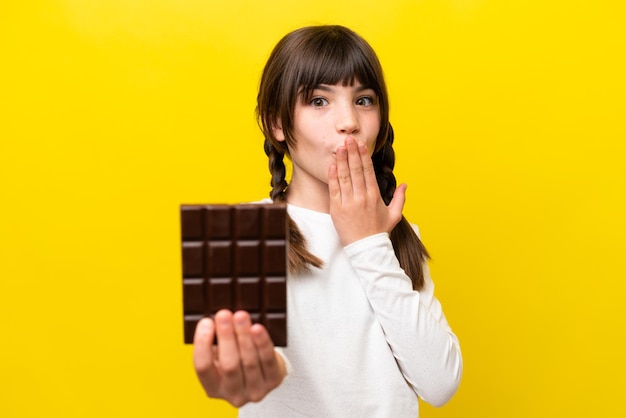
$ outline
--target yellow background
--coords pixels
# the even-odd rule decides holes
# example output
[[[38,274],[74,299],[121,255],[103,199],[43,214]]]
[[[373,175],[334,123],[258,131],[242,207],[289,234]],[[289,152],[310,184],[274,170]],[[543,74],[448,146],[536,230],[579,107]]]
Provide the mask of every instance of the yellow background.
[[[0,417],[132,417],[235,416],[225,402],[206,400],[191,367],[191,347],[182,345],[178,205],[182,203],[250,201],[267,196],[269,177],[253,112],[260,71],[273,45],[288,31],[307,24],[334,23],[348,25],[363,35],[379,53],[388,80],[396,138],[398,180],[409,184],[406,216],[421,226],[423,238],[432,255],[432,270],[446,314],[461,341],[466,368],[457,397],[440,410],[422,404],[422,417],[625,417],[624,392],[625,219],[626,15],[622,0],[431,0],[345,1],[73,0],[15,0],[0,6]]]

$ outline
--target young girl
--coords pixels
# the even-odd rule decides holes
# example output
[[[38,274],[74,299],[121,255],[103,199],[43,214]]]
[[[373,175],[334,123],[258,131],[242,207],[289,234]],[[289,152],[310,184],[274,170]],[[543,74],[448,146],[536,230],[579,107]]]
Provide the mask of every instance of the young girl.
[[[418,397],[438,407],[453,397],[461,378],[462,360],[458,341],[449,326],[434,292],[426,261],[427,254],[414,229],[402,215],[406,185],[395,186],[393,132],[390,124],[388,99],[381,66],[372,48],[358,35],[342,26],[304,27],[285,36],[275,47],[265,67],[260,85],[257,110],[272,178],[271,200],[287,203],[290,225],[288,296],[288,348],[275,349],[263,325],[252,325],[248,313],[221,310],[213,320],[206,318],[199,322],[194,339],[194,361],[197,375],[208,396],[223,399],[240,408],[239,417],[417,417]],[[293,169],[289,184],[285,178],[284,156],[291,160]],[[219,345],[211,345],[216,332]]]

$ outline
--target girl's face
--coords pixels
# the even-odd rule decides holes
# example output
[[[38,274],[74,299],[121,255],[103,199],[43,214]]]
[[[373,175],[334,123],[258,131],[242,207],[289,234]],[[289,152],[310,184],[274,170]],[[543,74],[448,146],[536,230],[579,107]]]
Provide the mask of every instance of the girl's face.
[[[295,147],[290,147],[289,152],[293,167],[290,189],[306,187],[314,187],[327,189],[329,165],[335,161],[336,148],[343,144],[346,138],[351,137],[366,144],[371,155],[373,151],[380,128],[380,115],[377,97],[375,91],[361,84],[357,81],[352,85],[344,86],[340,83],[333,85],[319,85],[312,92],[310,97],[298,99],[295,107],[293,136],[295,140]],[[284,141],[285,137],[281,129],[275,129],[274,134],[279,141]]]

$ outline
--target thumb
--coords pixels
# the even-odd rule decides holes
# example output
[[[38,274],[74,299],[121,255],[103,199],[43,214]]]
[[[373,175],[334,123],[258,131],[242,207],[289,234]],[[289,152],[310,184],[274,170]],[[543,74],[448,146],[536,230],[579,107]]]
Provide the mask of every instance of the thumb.
[[[214,362],[213,343],[215,332],[215,328],[213,320],[209,318],[202,318],[197,325],[194,339],[193,360],[196,372],[207,393],[215,389],[219,377]]]
[[[403,208],[405,204],[406,198],[406,194],[407,184],[402,184],[397,187],[389,204],[388,209],[391,217],[394,221],[393,228],[399,222],[402,217]]]

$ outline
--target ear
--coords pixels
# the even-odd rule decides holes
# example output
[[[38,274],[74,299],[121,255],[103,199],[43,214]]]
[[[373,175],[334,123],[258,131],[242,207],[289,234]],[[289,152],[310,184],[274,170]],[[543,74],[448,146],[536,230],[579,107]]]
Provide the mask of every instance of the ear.
[[[274,137],[277,141],[281,142],[285,141],[285,137],[284,132],[281,125],[280,119],[277,119],[276,123],[272,125],[272,133]]]

